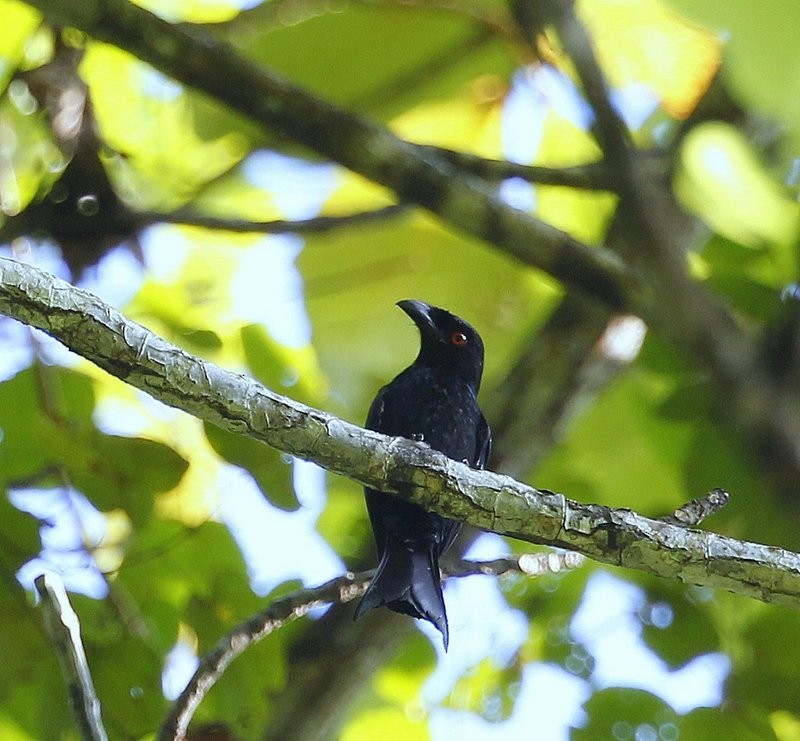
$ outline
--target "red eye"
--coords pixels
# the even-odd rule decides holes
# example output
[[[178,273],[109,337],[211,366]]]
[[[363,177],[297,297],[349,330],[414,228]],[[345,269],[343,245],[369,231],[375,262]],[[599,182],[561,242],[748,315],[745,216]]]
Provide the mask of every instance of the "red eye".
[[[460,332],[454,332],[451,337],[451,341],[453,345],[460,346],[466,345],[468,341],[467,337],[464,333]]]

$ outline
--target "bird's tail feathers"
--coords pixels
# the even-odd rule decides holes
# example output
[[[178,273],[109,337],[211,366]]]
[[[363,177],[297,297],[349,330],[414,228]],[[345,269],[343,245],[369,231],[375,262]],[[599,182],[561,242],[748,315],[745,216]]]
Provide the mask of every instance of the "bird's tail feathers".
[[[354,619],[358,619],[374,607],[385,606],[394,611],[429,621],[442,633],[445,651],[448,647],[449,632],[437,558],[432,549],[414,550],[403,544],[390,541],[387,544],[373,579],[355,612]]]

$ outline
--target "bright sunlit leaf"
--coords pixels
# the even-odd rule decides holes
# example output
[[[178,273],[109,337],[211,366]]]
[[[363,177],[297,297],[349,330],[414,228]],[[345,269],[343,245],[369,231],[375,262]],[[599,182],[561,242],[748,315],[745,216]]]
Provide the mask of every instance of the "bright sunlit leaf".
[[[426,723],[421,719],[411,719],[402,709],[393,707],[385,707],[367,711],[349,723],[340,737],[341,741],[373,741],[377,739],[384,741],[427,741],[430,737]]]
[[[797,42],[797,32],[800,25],[800,4],[795,0],[771,0],[765,3],[752,0],[670,0],[670,4],[688,17],[717,30],[727,38],[725,53],[724,78],[737,99],[771,117],[778,118],[785,125],[792,128],[797,142],[800,115],[800,96],[796,94],[796,83],[800,74],[800,46]]]
[[[105,142],[121,156],[110,158],[109,168],[123,196],[139,207],[166,210],[177,207],[196,194],[204,184],[230,169],[246,155],[245,140],[234,132],[207,142],[196,133],[193,109],[181,86],[117,47],[90,42],[80,68],[81,74],[91,88],[93,107]]]
[[[423,104],[396,118],[392,124],[395,131],[404,138],[415,142],[470,151],[488,157],[498,157],[500,153],[500,118],[505,90],[505,85],[501,79],[487,76],[474,82],[466,94],[459,98]]]
[[[227,21],[235,17],[240,11],[243,5],[253,4],[235,0],[136,0],[136,4],[172,22],[203,23],[219,23]]]
[[[3,86],[11,76],[23,55],[25,44],[33,33],[40,21],[39,13],[29,6],[17,0],[0,0],[0,17],[3,21],[0,31],[0,85]]]
[[[658,95],[665,111],[675,118],[683,119],[691,112],[710,84],[721,62],[722,43],[718,35],[682,18],[658,0],[580,0],[578,6],[580,15],[593,37],[600,61],[613,86],[621,88],[638,83],[644,85]]]
[[[716,231],[729,238],[753,247],[768,244],[788,244],[796,237],[800,223],[800,207],[767,173],[750,145],[740,132],[728,124],[713,122],[698,126],[686,138],[681,155],[681,167],[675,182],[676,191],[683,202],[690,210],[699,215]]]

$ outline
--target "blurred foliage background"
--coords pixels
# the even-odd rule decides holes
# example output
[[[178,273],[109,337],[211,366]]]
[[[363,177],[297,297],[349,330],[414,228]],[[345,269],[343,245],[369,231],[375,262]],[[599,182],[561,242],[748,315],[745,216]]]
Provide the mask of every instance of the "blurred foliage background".
[[[268,133],[122,51],[68,28],[53,28],[20,0],[0,0],[0,235],[4,253],[42,265],[102,295],[136,320],[195,354],[252,375],[275,390],[360,423],[377,388],[412,360],[416,331],[393,305],[402,298],[421,298],[464,316],[481,331],[488,353],[482,401],[499,439],[493,468],[579,499],[660,516],[717,485],[732,491],[732,502],[708,527],[731,536],[800,550],[796,494],[770,479],[717,409],[704,367],[680,351],[633,324],[578,310],[557,282],[413,209],[391,210],[391,194]],[[230,628],[282,593],[373,562],[372,544],[359,489],[351,481],[321,475],[261,446],[168,410],[25,328],[2,319],[0,370],[0,576],[0,734],[4,739],[75,738],[61,676],[29,586],[42,567],[62,573],[76,607],[110,737],[151,738],[188,666]],[[574,572],[535,579],[470,577],[446,590],[453,633],[448,657],[408,620],[377,612],[354,626],[351,606],[334,607],[277,631],[236,661],[198,710],[194,738],[443,738],[800,739],[800,615],[787,609],[586,564]],[[800,124],[800,5],[794,0],[580,0],[577,5],[630,130],[684,210],[681,222],[693,275],[757,328],[778,316],[782,291],[797,279]],[[410,140],[494,159],[559,168],[598,161],[591,116],[556,37],[542,37],[534,53],[523,41],[504,3],[487,0],[445,2],[281,0],[243,6],[224,0],[153,0],[139,4],[175,23],[202,24],[241,53],[332,102],[374,119]],[[617,201],[607,191],[535,185],[518,176],[496,183],[506,200],[592,244],[607,240]],[[337,217],[314,233],[268,235],[263,223]],[[712,656],[717,667],[693,683],[681,672]],[[482,540],[484,552],[526,550],[496,537]],[[669,678],[683,676],[684,695],[666,692]],[[605,620],[588,609],[603,596]]]

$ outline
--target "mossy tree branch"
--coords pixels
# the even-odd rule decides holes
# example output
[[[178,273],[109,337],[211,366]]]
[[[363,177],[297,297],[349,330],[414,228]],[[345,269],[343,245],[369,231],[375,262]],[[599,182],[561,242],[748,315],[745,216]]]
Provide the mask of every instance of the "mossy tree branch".
[[[651,519],[631,511],[575,502],[560,494],[535,489],[509,477],[472,469],[417,443],[372,432],[274,393],[246,376],[223,370],[174,346],[90,294],[33,267],[8,259],[0,259],[0,312],[42,330],[113,375],[167,404],[231,431],[244,434],[373,488],[398,494],[426,508],[482,529],[537,544],[555,546],[579,552],[593,559],[693,584],[725,589],[757,599],[800,607],[800,555],[782,549],[736,540]]]

